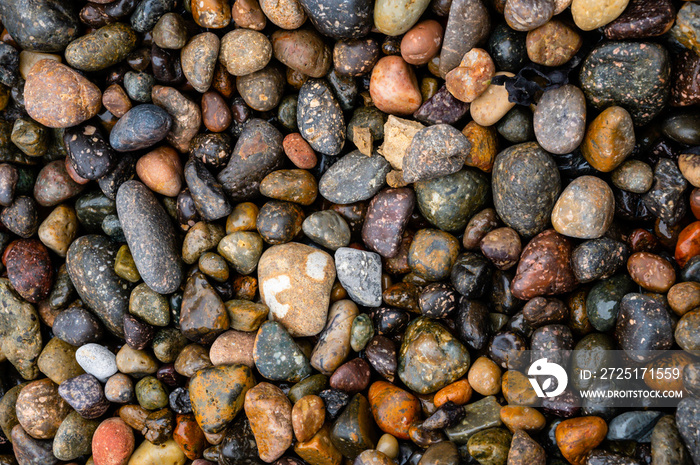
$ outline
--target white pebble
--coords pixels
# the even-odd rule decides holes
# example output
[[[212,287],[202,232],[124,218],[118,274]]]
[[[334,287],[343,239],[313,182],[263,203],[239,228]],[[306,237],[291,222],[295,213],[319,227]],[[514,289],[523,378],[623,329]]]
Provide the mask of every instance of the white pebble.
[[[76,360],[86,373],[93,375],[103,383],[118,371],[116,361],[116,356],[104,346],[93,343],[82,345],[76,352]]]

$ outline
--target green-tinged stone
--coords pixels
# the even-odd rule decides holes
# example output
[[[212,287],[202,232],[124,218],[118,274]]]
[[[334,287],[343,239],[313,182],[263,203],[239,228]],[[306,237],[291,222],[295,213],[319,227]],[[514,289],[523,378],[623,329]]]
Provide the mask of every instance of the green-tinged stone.
[[[224,303],[229,316],[231,328],[240,331],[250,332],[251,331],[257,331],[260,326],[267,318],[270,309],[266,305],[245,300],[230,300]]]
[[[153,353],[158,360],[163,363],[173,363],[179,354],[189,342],[183,334],[177,328],[162,328],[155,335],[152,344]]]
[[[134,30],[126,24],[118,23],[105,26],[89,34],[83,36],[70,43],[65,51],[66,62],[74,68],[84,71],[99,71],[122,61],[137,46],[138,36]]]
[[[80,223],[88,232],[95,233],[102,232],[102,223],[107,216],[116,214],[116,206],[115,201],[110,199],[99,191],[95,191],[84,194],[77,200],[75,205],[76,215]]]
[[[76,360],[75,355],[78,348],[54,336],[46,345],[39,356],[37,364],[40,371],[58,385],[67,380],[85,373]]]
[[[5,278],[0,278],[0,351],[18,371],[23,378],[28,380],[35,379],[39,374],[39,369],[37,365],[37,361],[42,349],[42,337],[40,331],[40,321],[39,316],[33,305],[23,300],[14,290],[9,280]]]
[[[374,335],[374,330],[371,318],[368,314],[363,313],[357,316],[353,321],[351,329],[351,338],[350,343],[353,350],[357,352],[363,350],[369,341]]]
[[[406,331],[399,355],[398,374],[401,380],[411,389],[421,394],[426,394],[434,392],[455,381],[467,373],[470,363],[469,352],[446,328],[426,317],[419,317],[410,324]]]
[[[16,408],[15,408],[17,399],[22,389],[27,383],[22,383],[22,384],[15,386],[8,390],[2,398],[0,398],[0,428],[5,436],[5,437],[10,438],[13,427],[19,424],[16,413]]]
[[[135,386],[135,392],[138,403],[145,409],[152,410],[163,408],[168,405],[168,392],[159,380],[152,376],[147,376],[139,381]]]
[[[361,394],[357,393],[353,398],[335,422],[331,430],[331,440],[334,446],[347,458],[353,459],[363,451],[369,449],[374,449],[376,445],[377,437],[373,419],[370,409],[368,400]]]
[[[491,191],[487,177],[482,173],[472,169],[464,169],[456,173],[416,183],[415,188],[418,207],[427,220],[440,229],[447,231],[463,231],[470,218],[490,201]]]
[[[598,372],[600,368],[613,366],[614,362],[609,351],[615,350],[615,345],[612,339],[608,335],[600,333],[592,333],[583,337],[576,345],[572,354],[571,361],[572,384],[577,389],[585,389],[591,386],[595,379],[586,379],[580,374],[584,370],[588,370],[592,373]]]
[[[66,461],[70,461],[91,453],[91,449],[92,437],[95,431],[100,424],[100,420],[92,420],[84,419],[77,411],[72,411],[62,422],[57,431],[53,441],[53,455],[60,460]]]
[[[611,277],[598,283],[592,288],[587,297],[586,304],[586,309],[589,321],[594,328],[602,333],[614,329],[619,309],[620,302],[625,295],[635,290],[636,286],[629,276],[625,274]]]
[[[511,442],[512,438],[512,434],[507,430],[503,428],[491,428],[476,433],[469,439],[467,447],[470,455],[482,465],[506,465]]]
[[[189,391],[193,412],[198,423],[205,433],[217,433],[222,431],[236,416],[243,406],[246,392],[254,386],[256,382],[250,368],[244,365],[234,364],[207,368],[199,371],[190,379]]]
[[[122,245],[118,251],[115,259],[114,270],[118,276],[130,282],[135,283],[141,279],[130,251],[127,245]]]
[[[579,76],[582,88],[589,102],[596,108],[603,108],[615,105],[625,108],[631,115],[636,125],[643,125],[651,121],[665,106],[669,96],[671,68],[669,54],[663,46],[655,43],[635,42],[611,42],[602,42],[589,54],[582,66]]]
[[[25,154],[32,157],[40,157],[47,153],[50,136],[48,129],[32,120],[20,118],[14,121],[11,137],[12,142]]]
[[[304,396],[311,395],[317,395],[323,390],[327,389],[329,380],[328,377],[322,374],[317,374],[308,377],[292,386],[289,391],[288,396],[291,402],[295,403]]]
[[[278,381],[297,382],[311,374],[311,367],[307,358],[294,340],[280,323],[269,321],[261,326],[256,337],[254,347],[254,358],[256,367],[262,376],[268,379]]]
[[[263,249],[263,241],[261,236],[257,232],[243,231],[236,231],[224,237],[219,243],[217,249],[218,253],[222,256],[232,265],[236,272],[246,275],[252,273],[256,268]]]
[[[501,406],[496,400],[495,396],[489,396],[465,406],[465,416],[462,421],[452,427],[445,429],[448,439],[458,444],[466,444],[471,436],[478,432],[488,428],[496,427],[502,425],[500,414]]]
[[[457,259],[460,248],[460,242],[452,235],[443,231],[434,229],[422,229],[416,233],[409,249],[408,258],[408,264],[413,272],[423,279],[430,281],[437,281],[442,280],[448,277]]]
[[[147,323],[156,326],[167,326],[170,320],[170,310],[166,297],[152,290],[144,283],[142,283],[132,290],[129,303],[129,312],[139,317]]]

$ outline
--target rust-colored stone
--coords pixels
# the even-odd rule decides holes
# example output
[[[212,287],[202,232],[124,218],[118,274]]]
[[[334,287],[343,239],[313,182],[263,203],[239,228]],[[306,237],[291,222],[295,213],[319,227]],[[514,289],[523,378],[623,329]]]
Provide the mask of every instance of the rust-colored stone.
[[[414,421],[418,419],[421,409],[419,400],[408,392],[390,383],[382,381],[377,381],[370,386],[368,397],[372,413],[377,424],[381,430],[394,436],[400,439],[409,440],[408,431]]]
[[[574,465],[583,465],[586,461],[587,454],[602,442],[607,433],[607,424],[602,418],[594,416],[581,417],[565,420],[557,426],[555,434],[557,444],[564,458]]]

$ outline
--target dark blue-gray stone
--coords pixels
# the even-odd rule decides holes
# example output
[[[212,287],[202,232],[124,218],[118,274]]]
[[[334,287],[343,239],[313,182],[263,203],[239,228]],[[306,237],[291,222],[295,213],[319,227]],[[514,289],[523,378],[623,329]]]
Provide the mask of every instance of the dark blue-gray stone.
[[[190,158],[186,164],[184,170],[185,180],[192,196],[195,206],[201,217],[205,221],[213,221],[227,216],[232,212],[232,207],[227,199],[222,186],[203,164],[195,158]]]
[[[332,89],[326,81],[321,79],[309,79],[300,88],[297,101],[297,124],[301,135],[315,151],[328,155],[338,155],[344,146],[346,134],[346,130],[344,116],[341,108],[333,93]]]
[[[174,292],[178,289],[183,278],[182,263],[180,253],[181,249],[171,220],[153,193],[144,185],[140,182],[134,180],[125,182],[118,190],[116,202],[118,215],[130,250],[137,268],[144,282],[153,290],[162,294],[169,294]]]
[[[391,171],[391,166],[385,158],[375,152],[369,157],[356,150],[346,155],[336,162],[324,173],[319,182],[319,191],[324,198],[338,204],[348,204],[373,197],[385,184],[386,175]]]
[[[307,358],[291,336],[279,322],[268,321],[261,326],[256,336],[253,355],[256,367],[262,376],[271,380],[278,381],[297,382],[311,374],[311,367]]]
[[[629,440],[637,442],[650,442],[652,431],[656,423],[664,414],[658,411],[631,411],[620,414],[609,422],[608,427],[607,439],[612,441],[619,440]]]
[[[25,50],[41,52],[62,52],[71,41],[78,37],[80,31],[77,10],[73,3],[60,0],[2,0],[0,4],[0,19],[12,38]]]
[[[370,307],[375,307],[381,305],[382,299],[382,289],[381,282],[382,266],[380,254],[347,247],[337,249],[334,256],[337,275],[338,279],[346,290],[351,299],[360,305]]]
[[[143,33],[147,32],[153,29],[153,28],[161,17],[173,9],[177,3],[177,0],[141,0],[130,18],[133,29],[138,32]]]
[[[120,118],[112,129],[110,136],[110,143],[114,149],[121,152],[132,151],[147,148],[152,146],[164,139],[170,130],[172,123],[172,118],[164,109],[152,104],[143,104],[135,107],[130,110]]]

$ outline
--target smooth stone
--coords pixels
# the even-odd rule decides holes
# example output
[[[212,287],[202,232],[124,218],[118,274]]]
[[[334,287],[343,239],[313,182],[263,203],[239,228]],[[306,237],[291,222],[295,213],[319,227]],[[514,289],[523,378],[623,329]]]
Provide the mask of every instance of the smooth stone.
[[[80,347],[76,352],[75,356],[78,363],[85,372],[94,376],[102,382],[106,382],[109,378],[117,372],[116,356],[105,347],[101,345],[93,343],[89,343]]]
[[[407,188],[385,189],[374,196],[369,204],[362,230],[363,241],[372,250],[384,257],[391,258],[398,253],[403,232],[415,205],[415,196],[412,190]]]
[[[612,419],[608,425],[608,431],[606,439],[611,440],[631,440],[639,442],[649,442],[652,431],[658,420],[663,416],[662,412],[650,410],[652,411],[632,411],[623,413]]]
[[[327,81],[315,79],[308,79],[299,91],[297,111],[297,123],[301,134],[315,151],[329,155],[338,155],[344,146],[345,140],[345,123],[342,111]]]
[[[372,2],[365,0],[356,0],[352,2],[338,2],[334,4],[321,4],[312,0],[300,0],[300,3],[315,28],[324,35],[337,39],[348,39],[364,37],[368,34],[373,24],[372,19]]]
[[[675,414],[678,431],[684,442],[691,458],[695,463],[700,457],[700,442],[698,439],[698,419],[700,416],[700,403],[697,398],[687,398],[682,400],[679,404]]]
[[[284,78],[277,68],[273,66],[269,66],[263,69],[247,75],[237,77],[236,82],[236,86],[239,94],[248,106],[257,111],[269,111],[275,109],[278,105],[283,95],[284,85]]]
[[[356,150],[346,155],[336,162],[324,173],[319,182],[319,192],[326,199],[339,204],[348,204],[371,198],[384,186],[386,174],[390,171],[390,165],[384,158],[376,153],[369,157]]]
[[[184,177],[193,199],[196,207],[202,219],[209,222],[228,216],[232,212],[232,207],[226,197],[222,186],[205,166],[195,158],[191,158],[185,165],[184,172]]]
[[[67,253],[66,264],[71,280],[84,303],[97,315],[108,330],[119,337],[123,337],[123,316],[127,312],[130,290],[130,284],[115,274],[113,270],[118,247],[104,236],[90,235],[80,237],[72,243]]]
[[[488,182],[485,176],[473,169],[464,169],[455,173],[433,179],[417,182],[414,187],[419,209],[426,219],[442,230],[454,232],[463,230],[469,219],[487,203],[490,197]]]
[[[674,416],[670,415],[665,415],[658,420],[651,433],[651,448],[652,462],[661,465],[678,464],[689,465],[692,461],[687,449],[683,446],[683,440],[676,425]]]
[[[142,283],[132,290],[129,302],[129,312],[138,317],[148,324],[156,326],[167,326],[170,320],[170,307],[165,297],[150,289],[146,284]]]
[[[567,186],[561,194],[552,211],[552,224],[558,232],[569,237],[584,239],[593,239],[601,237],[608,229],[612,223],[614,211],[614,200],[612,191],[608,184],[599,178],[592,176],[583,176],[576,179]]]
[[[460,445],[467,444],[470,438],[475,434],[486,429],[501,426],[502,422],[500,416],[501,405],[499,405],[494,396],[488,396],[465,406],[465,416],[458,424],[445,430],[447,437],[453,442]]]
[[[675,271],[670,262],[660,256],[647,252],[636,252],[629,257],[627,264],[627,270],[630,276],[634,281],[645,289],[654,292],[667,292],[675,282],[676,278]]]
[[[425,279],[431,281],[438,281],[446,278],[449,274],[457,259],[459,251],[459,242],[455,237],[448,233],[434,229],[422,229],[416,233],[410,247],[408,254],[408,264],[413,272]]]
[[[187,281],[183,295],[180,314],[180,327],[183,335],[194,342],[206,344],[213,342],[217,336],[229,327],[229,317],[223,302],[215,290],[207,281],[204,275],[200,272],[195,272]]]
[[[212,83],[220,47],[220,40],[213,32],[204,32],[193,37],[181,50],[181,60],[183,73],[189,83],[199,92],[203,93],[209,90]]]
[[[304,442],[312,438],[322,427],[325,419],[325,410],[323,400],[319,397],[315,395],[307,395],[298,400],[294,405],[292,409],[292,425],[296,439],[300,442]]]
[[[110,402],[121,403],[126,403],[133,400],[134,390],[133,382],[128,375],[121,373],[117,373],[109,378],[105,384],[104,391],[105,389],[105,396]]]
[[[583,0],[573,0],[571,3],[571,10],[574,21],[577,27],[584,31],[590,31],[606,25],[610,23],[623,13],[630,0],[615,0],[610,2]]]
[[[217,433],[223,430],[236,416],[243,408],[245,395],[255,384],[255,379],[249,367],[242,365],[224,365],[210,368],[206,368],[197,372],[190,381],[189,390],[192,407],[197,422],[205,433]]]
[[[243,76],[253,73],[262,69],[268,64],[272,55],[272,47],[270,42],[266,36],[260,32],[248,29],[241,28],[230,31],[222,37],[219,56],[219,60],[229,73],[235,76]]]
[[[417,80],[412,66],[407,63],[399,56],[385,56],[378,61],[372,70],[370,81],[370,95],[375,106],[384,113],[406,116],[418,111],[422,103],[422,96],[419,89]]]
[[[676,58],[674,66],[674,81],[671,85],[671,91],[670,104],[673,106],[685,106],[694,104],[698,101],[700,89],[696,82],[696,77],[700,71],[700,60],[697,54],[691,50],[686,49],[680,53]]]
[[[135,440],[132,428],[119,418],[114,417],[105,420],[98,426],[93,435],[91,448],[92,452],[92,458],[95,465],[126,465],[134,450],[135,444]]]
[[[380,32],[389,36],[398,36],[403,34],[409,30],[418,20],[427,8],[429,3],[428,1],[408,2],[401,0],[380,0],[375,4],[373,15],[374,26]]]
[[[533,30],[528,32],[525,44],[528,57],[535,63],[546,66],[561,66],[568,62],[574,57],[581,47],[583,43],[581,36],[572,28],[560,21],[556,20],[552,20]]]
[[[130,110],[121,118],[117,122],[110,134],[110,143],[114,149],[120,152],[132,151],[151,147],[165,138],[173,125],[173,120],[169,114],[163,109],[153,104],[143,104],[135,107]]]
[[[87,420],[82,417],[76,412],[71,412],[64,420],[59,427],[53,441],[53,453],[56,458],[60,460],[68,461],[77,459],[81,456],[86,455],[91,453],[91,444],[93,435],[100,423],[95,420]]]
[[[313,78],[322,78],[328,74],[331,64],[331,49],[325,42],[322,36],[312,30],[305,29],[297,30],[282,30],[274,32],[271,38],[274,56],[278,60],[293,70]],[[313,14],[323,14],[323,8],[317,13]]]
[[[307,358],[295,341],[279,322],[269,321],[262,324],[256,336],[253,351],[255,366],[263,377],[275,381],[297,382],[311,374],[311,367]]]
[[[333,304],[329,310],[328,321],[325,328],[319,335],[318,341],[311,354],[310,359],[311,366],[326,375],[330,376],[346,359],[350,352],[350,343],[352,323],[358,313],[357,305],[348,300],[341,300]]]
[[[100,28],[71,42],[65,50],[66,62],[72,67],[82,71],[92,72],[103,70],[124,60],[136,47],[138,39],[133,29],[122,23],[114,23]]]
[[[574,274],[579,282],[584,283],[608,278],[622,268],[626,262],[630,252],[626,244],[614,240],[609,238],[603,237],[603,238],[587,241],[576,247],[572,253],[571,263]]]
[[[306,170],[295,169],[293,170],[278,170],[271,173],[263,179],[260,185],[260,192],[264,196],[279,200],[297,203],[306,206],[310,205],[315,201],[318,192],[315,178]]]
[[[302,209],[299,205],[289,202],[272,200],[265,203],[262,207],[257,218],[256,226],[264,241],[272,245],[276,245],[286,243],[292,241],[301,232],[304,219],[304,213]]]
[[[700,319],[700,312],[693,310],[692,311],[685,313],[677,324],[674,334],[675,339],[679,346],[689,353],[696,354],[700,353],[700,343],[697,336],[698,322]]]
[[[569,292],[575,288],[577,282],[570,265],[572,246],[570,241],[553,230],[546,230],[533,238],[523,250],[512,285],[512,293],[516,298],[527,300],[540,295],[554,295]]]
[[[305,235],[318,244],[326,248],[333,250],[346,246],[350,243],[351,235],[350,229],[346,222],[341,215],[331,210],[325,210],[313,213],[305,219],[302,225],[302,229]]]
[[[201,125],[202,120],[201,113],[199,106],[175,89],[170,87],[155,85],[151,94],[154,104],[163,109],[168,113],[172,122],[169,126],[165,139],[181,153],[187,152],[190,148],[190,143],[197,133]],[[159,131],[154,131],[157,135],[163,129],[159,128]],[[164,121],[161,125],[168,126]]]
[[[135,451],[129,460],[128,465],[153,465],[157,464],[172,465],[183,465],[187,462],[185,454],[179,446],[174,440],[171,439],[161,444],[157,445],[147,440],[143,441]]]
[[[670,348],[673,342],[673,336],[671,318],[663,303],[651,297],[635,293],[626,294],[621,301],[615,329],[615,335],[619,346],[632,359],[641,362],[649,361],[658,354],[653,352]]]
[[[246,393],[244,408],[256,441],[260,458],[264,461],[269,463],[279,459],[292,444],[293,438],[292,415],[292,405],[280,388],[268,383],[260,383]]]
[[[50,439],[54,437],[61,423],[70,412],[70,407],[59,395],[58,386],[49,379],[43,379],[29,383],[23,387],[16,400],[16,410],[17,420],[27,434],[36,439]]]
[[[351,331],[351,341],[350,339],[351,346],[354,351],[358,352],[365,348],[367,344],[374,335],[374,330],[371,319],[367,314],[359,314],[353,321]]]
[[[511,444],[507,459],[507,465],[544,465],[546,462],[546,456],[545,449],[531,438],[528,433],[522,430],[517,430],[513,432]]]
[[[420,317],[412,322],[408,327],[399,354],[398,375],[405,384],[414,391],[423,394],[434,392],[455,381],[467,373],[470,362],[468,350],[442,326],[424,317]]]
[[[120,349],[116,356],[116,364],[118,369],[121,373],[128,374],[138,377],[155,374],[158,368],[157,362],[153,356],[148,352],[144,350],[135,349],[126,344]]]
[[[70,178],[63,160],[56,160],[45,165],[38,174],[34,186],[33,191],[34,197],[38,204],[45,207],[49,207],[57,205],[71,198],[78,194],[83,190],[83,186],[77,183]],[[14,191],[11,199],[7,198],[3,206],[10,206],[14,197]]]
[[[103,388],[98,379],[92,375],[88,374],[83,374],[65,381],[58,386],[58,394],[77,412],[85,419],[95,419],[100,417],[106,412],[110,405],[104,394]]]
[[[512,436],[510,432],[502,428],[489,428],[478,432],[469,438],[467,445],[467,449],[470,455],[482,465],[505,465],[506,462]]]
[[[417,418],[420,413],[420,404],[417,398],[408,392],[390,383],[383,381],[376,381],[370,387],[368,395],[369,404],[375,421],[381,430],[394,436],[398,439],[409,440],[408,431],[411,425]]]
[[[343,412],[334,423],[331,432],[331,440],[334,446],[346,457],[353,459],[359,455],[365,450],[374,448],[377,443],[376,433],[368,400],[361,394],[356,394],[351,400]]]
[[[82,369],[75,359],[75,353],[77,349],[69,344],[57,338],[52,338],[46,345],[42,351],[37,361],[37,365],[40,371],[55,383],[60,385],[64,381],[84,373]]]
[[[282,162],[282,134],[273,126],[264,120],[253,118],[246,123],[230,157],[228,165],[217,176],[230,200],[236,202],[253,198],[258,195],[260,183],[265,176],[279,167]]]
[[[28,302],[37,303],[49,296],[54,276],[48,249],[39,241],[35,239],[22,239],[11,242],[7,247],[3,256],[3,262],[7,269],[7,275],[15,291]]]
[[[432,96],[423,102],[422,106],[412,115],[418,120],[426,124],[454,124],[465,116],[469,110],[469,105],[455,98],[448,90],[446,86],[443,86]]]
[[[606,109],[590,124],[581,147],[581,152],[588,163],[598,171],[607,172],[612,171],[621,164],[634,149],[635,141],[633,122],[629,113],[622,107],[614,106]]]
[[[495,26],[491,32],[488,42],[488,50],[498,69],[508,72],[517,73],[525,63],[528,57],[526,43],[527,34],[523,32],[512,30],[506,23],[502,23]],[[546,27],[546,24],[540,27]],[[539,27],[533,31],[539,30]]]
[[[657,163],[654,169],[654,183],[651,188],[642,198],[643,203],[650,213],[669,225],[674,225],[678,223],[687,209],[687,205],[682,194],[688,184],[675,163],[668,159],[661,158]]]
[[[357,250],[352,248],[342,247],[335,251],[335,260],[337,277],[352,299],[360,305],[371,307],[381,305],[381,257],[376,253]]]
[[[95,180],[107,174],[116,164],[116,154],[107,141],[99,128],[91,124],[84,124],[79,126],[67,129],[64,134],[63,139],[68,151],[70,163],[77,174],[85,179],[91,180]]]
[[[570,153],[579,146],[583,139],[585,132],[586,111],[585,96],[580,89],[572,85],[566,85],[557,89],[546,91],[541,97],[533,116],[534,131],[538,142],[543,149],[551,153],[560,154]]]
[[[625,10],[614,20],[605,26],[604,31],[605,37],[612,40],[631,39],[653,37],[661,35],[667,32],[672,26],[674,22],[676,12],[671,2],[666,0],[659,1],[637,0],[631,0]]]
[[[615,186],[619,188],[633,193],[642,194],[646,192],[652,187],[653,179],[653,171],[648,164],[638,160],[629,160],[624,162],[612,172],[612,181]],[[680,158],[679,165],[683,166]]]
[[[52,60],[42,60],[34,66],[28,76],[24,86],[24,98],[26,111],[33,119],[48,127],[59,128],[71,127],[91,118],[98,113],[101,105],[101,93],[98,87],[69,67]]]
[[[165,211],[153,194],[146,186],[136,181],[127,181],[120,187],[117,196],[117,211],[131,252],[138,270],[145,283],[156,292],[164,294],[172,293],[179,287],[183,277],[180,257],[174,229]]]
[[[9,461],[8,464],[20,463],[23,465],[53,465],[58,463],[58,459],[52,455],[52,441],[48,440],[37,440],[25,432],[21,425],[18,424],[12,428],[10,437],[12,441],[12,447],[14,455],[13,460]]]
[[[494,204],[499,217],[509,226],[523,236],[533,236],[545,229],[549,222],[552,210],[559,195],[561,188],[559,173],[553,159],[535,143],[524,143],[509,148],[499,153],[496,158],[493,169],[492,185]]]
[[[618,105],[628,110],[636,125],[646,124],[661,111],[669,97],[670,68],[668,52],[661,45],[649,43],[625,42],[608,42],[597,46],[588,56],[581,67],[580,76],[582,89],[593,106],[597,108]],[[641,59],[649,62],[650,66],[640,68],[636,65]]]
[[[17,196],[10,206],[4,208],[0,214],[0,222],[11,232],[23,238],[29,238],[37,232],[40,225],[38,216],[37,205],[35,201],[31,197],[23,196]]]
[[[0,7],[0,15],[3,24],[12,38],[23,49],[40,52],[61,52],[73,40],[79,35],[79,23],[75,9],[58,1],[52,0],[33,0],[28,3],[12,0],[3,3]]]
[[[529,31],[541,26],[550,20],[554,13],[555,4],[554,0],[506,0],[504,10],[504,16],[507,23],[511,28],[517,31]]]
[[[604,439],[608,429],[606,423],[602,418],[595,416],[586,416],[564,420],[558,424],[555,431],[556,444],[564,457],[573,465],[582,465],[586,463],[586,456]]]
[[[251,274],[256,268],[260,257],[262,253],[263,241],[258,233],[246,231],[236,231],[222,238],[217,247],[217,251],[230,263],[237,272],[246,275]]]

